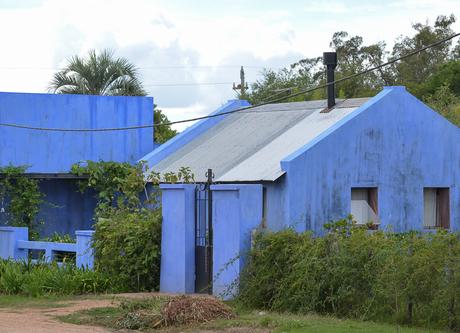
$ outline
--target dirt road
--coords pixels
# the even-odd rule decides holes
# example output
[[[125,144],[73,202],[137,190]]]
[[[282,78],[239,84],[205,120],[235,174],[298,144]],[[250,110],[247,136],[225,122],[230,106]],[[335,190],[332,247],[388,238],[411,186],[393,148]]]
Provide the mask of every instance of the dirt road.
[[[22,307],[16,306],[9,308],[0,308],[0,333],[106,333],[115,331],[106,328],[82,325],[77,325],[62,322],[55,317],[70,314],[76,311],[92,308],[112,306],[116,306],[118,302],[110,298],[104,299],[79,299],[52,303],[48,306],[37,307],[25,305]],[[179,328],[166,330],[170,333],[264,333],[269,333],[268,329],[251,328],[241,327],[235,327],[217,331],[211,330],[187,329]],[[142,293],[135,294],[118,294],[116,298],[140,298],[151,297],[156,294]],[[139,332],[123,330],[118,332]]]
[[[0,333],[102,333],[111,332],[110,330],[99,327],[93,327],[81,325],[76,325],[64,323],[56,319],[55,316],[66,315],[82,309],[111,306],[112,300],[89,300],[82,300],[63,302],[69,304],[64,307],[60,306],[56,307],[42,308],[27,307],[21,308],[17,307],[10,309],[6,308],[0,309]]]

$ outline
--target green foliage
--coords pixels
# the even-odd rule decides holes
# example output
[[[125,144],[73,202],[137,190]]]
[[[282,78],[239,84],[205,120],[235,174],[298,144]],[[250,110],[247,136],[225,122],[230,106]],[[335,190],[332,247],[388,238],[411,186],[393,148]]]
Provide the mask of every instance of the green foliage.
[[[63,243],[76,243],[76,241],[71,235],[67,234],[60,234],[56,232],[54,232],[51,236],[42,238],[42,241],[52,242]]]
[[[126,163],[88,161],[85,165],[77,164],[72,167],[72,172],[80,176],[89,177],[79,184],[82,191],[89,189],[95,190],[98,200],[93,247],[95,252],[96,269],[113,277],[126,291],[157,290],[159,286],[161,229],[161,211],[157,202],[158,193],[155,186],[161,181],[174,182],[192,182],[194,177],[190,169],[186,167],[180,168],[178,173],[171,172],[162,176],[154,172],[147,172],[147,166],[143,162],[133,165]],[[147,183],[152,183],[153,187],[150,196],[146,188]]]
[[[159,109],[155,105],[154,110],[154,124],[158,125],[154,129],[155,142],[161,144],[167,141],[176,135],[177,131],[173,129],[167,124],[170,122],[167,116]]]
[[[460,330],[460,273],[460,242],[459,235],[442,232],[434,234],[423,234],[415,233],[395,234],[378,231],[370,233],[366,228],[353,227],[348,219],[330,225],[330,230],[325,237],[314,238],[310,233],[298,234],[291,230],[257,235],[253,248],[250,253],[249,262],[241,278],[241,292],[240,299],[248,306],[278,311],[285,311],[305,313],[313,312],[367,320]]]
[[[26,167],[20,167],[9,166],[0,168],[0,199],[1,205],[0,209],[5,209],[7,225],[19,227],[29,227],[30,238],[33,239],[38,236],[38,223],[36,220],[40,205],[43,201],[43,196],[39,189],[38,181],[30,178],[24,174]]]
[[[34,264],[30,262],[21,262],[2,260],[0,262],[0,294],[17,294],[35,297],[52,294],[59,295],[74,295],[92,293],[98,293],[117,290],[113,280],[109,276],[99,272],[76,268],[75,265],[69,264],[58,266],[57,263],[42,263]]]
[[[144,90],[137,68],[127,59],[123,58],[115,58],[112,50],[102,50],[100,53],[95,50],[90,50],[87,57],[74,56],[68,59],[66,67],[62,70],[54,74],[53,79],[50,85],[50,90],[55,93],[68,94],[112,95],[137,96],[144,96],[148,93]],[[159,125],[155,127],[154,134],[154,141],[161,144],[178,134],[169,124],[169,120],[155,104],[154,106],[154,124]]]
[[[458,98],[460,98],[460,63],[460,42],[454,47],[450,41],[393,64],[358,77],[341,82],[337,84],[337,97],[342,98],[367,97],[375,95],[383,86],[396,85],[405,85],[408,90],[419,98],[426,101],[435,109],[455,124],[460,125],[459,107]],[[391,52],[387,50],[385,42],[378,42],[374,44],[365,45],[362,36],[353,36],[343,31],[334,33],[329,46],[337,52],[338,64],[336,71],[336,79],[340,79],[382,64],[391,59],[402,56],[454,34],[452,27],[455,22],[455,16],[437,16],[433,26],[426,23],[414,23],[415,36],[401,36],[396,40]],[[249,101],[254,104],[261,103],[325,83],[324,69],[321,58],[305,58],[280,71],[266,70],[262,72],[262,78],[251,85],[251,91],[248,96]],[[296,101],[320,99],[325,98],[325,89],[287,99],[282,101]]]
[[[448,85],[444,84],[437,88],[432,95],[428,95],[425,99],[425,101],[428,105],[441,114],[454,124],[460,127],[460,94],[458,95],[453,94]]]
[[[127,291],[152,290],[157,290],[159,286],[161,229],[161,213],[159,209],[153,210],[142,209],[138,211],[129,211],[125,209],[112,208],[99,217],[95,226],[96,231],[93,244],[97,269],[109,275]]]
[[[90,50],[87,57],[74,56],[68,59],[67,64],[62,71],[55,73],[50,85],[50,90],[56,93],[69,94],[111,95],[140,96],[147,95],[139,78],[138,69],[125,58],[115,58],[112,50],[104,50],[98,53],[96,50]]]
[[[144,180],[144,173],[146,170],[146,164],[141,162],[134,165],[128,163],[110,162],[98,161],[100,162],[88,161],[84,163],[73,164],[71,172],[79,176],[85,176],[89,178],[79,182],[80,189],[82,192],[88,189],[95,190],[98,200],[98,211],[102,211],[114,207],[119,207],[134,208],[140,206],[140,201],[139,194],[144,191],[146,180]]]

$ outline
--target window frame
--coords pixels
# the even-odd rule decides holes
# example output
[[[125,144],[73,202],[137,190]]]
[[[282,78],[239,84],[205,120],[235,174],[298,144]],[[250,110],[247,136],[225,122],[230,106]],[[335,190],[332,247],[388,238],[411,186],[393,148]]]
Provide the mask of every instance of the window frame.
[[[353,197],[353,191],[356,190],[367,191],[366,197],[366,201],[369,206],[377,218],[377,221],[372,221],[372,224],[366,223],[357,223],[358,226],[362,226],[369,225],[369,229],[374,229],[372,230],[378,229],[379,225],[381,224],[379,216],[379,190],[378,186],[352,186],[350,192],[350,206],[352,205]],[[352,207],[350,207],[350,214],[352,214]],[[354,220],[357,222],[359,221]]]
[[[423,187],[423,230],[436,230],[441,229],[446,230],[450,230],[451,226],[450,201],[450,187]],[[427,225],[426,223],[427,207],[426,209],[427,201],[428,191],[434,191],[434,225]]]

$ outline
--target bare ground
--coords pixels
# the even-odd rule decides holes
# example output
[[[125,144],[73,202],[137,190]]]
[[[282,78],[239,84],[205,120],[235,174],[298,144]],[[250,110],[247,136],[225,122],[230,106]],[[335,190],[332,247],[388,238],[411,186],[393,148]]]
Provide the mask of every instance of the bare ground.
[[[31,332],[36,333],[86,333],[102,333],[111,332],[110,330],[99,327],[92,327],[88,326],[63,323],[56,319],[55,316],[66,315],[80,310],[92,308],[110,306],[113,304],[111,300],[86,300],[70,301],[71,304],[65,307],[35,308],[21,308],[7,309],[9,308],[0,309],[0,333],[27,333]]]
[[[91,326],[70,324],[59,321],[56,317],[70,314],[76,311],[100,307],[114,306],[119,302],[109,299],[81,299],[61,302],[57,305],[42,308],[26,307],[21,308],[15,307],[11,309],[5,308],[0,309],[0,333],[100,333],[114,332],[106,328]],[[270,330],[252,328],[236,327],[218,331],[208,330],[178,329],[169,329],[168,332],[185,332],[190,333],[194,332],[213,333],[268,333]],[[117,297],[132,298],[145,298],[153,295],[146,293],[140,293],[136,294],[123,294],[117,295]],[[119,332],[129,332],[125,330]]]

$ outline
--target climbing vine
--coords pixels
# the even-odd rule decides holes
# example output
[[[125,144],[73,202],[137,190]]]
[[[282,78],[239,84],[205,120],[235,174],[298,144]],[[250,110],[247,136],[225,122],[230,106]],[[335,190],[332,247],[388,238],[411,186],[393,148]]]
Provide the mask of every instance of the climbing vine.
[[[91,189],[95,191],[98,202],[95,217],[95,234],[93,240],[96,268],[112,277],[117,284],[125,287],[126,291],[157,290],[159,285],[161,229],[162,218],[160,209],[157,203],[158,199],[157,185],[161,182],[193,182],[193,176],[189,168],[182,168],[176,173],[171,172],[163,175],[148,170],[147,165],[143,162],[132,165],[128,163],[106,162],[97,162],[89,161],[72,166],[71,172],[77,175],[87,177],[80,181],[80,190],[85,191]]]
[[[30,178],[25,175],[26,167],[7,166],[0,168],[0,214],[2,215],[2,220],[11,226],[17,226],[28,227],[30,235],[33,238],[38,235],[38,227],[39,223],[36,219],[40,206],[43,201],[43,195],[39,189],[39,184],[38,180]]]
[[[136,210],[140,208],[145,204],[154,204],[157,197],[154,195],[149,195],[147,189],[147,184],[150,183],[156,186],[162,181],[172,183],[182,182],[187,183],[194,182],[194,177],[189,168],[185,167],[180,168],[177,173],[169,172],[162,175],[153,171],[149,171],[146,163],[142,161],[136,164],[113,162],[95,161],[85,161],[87,162],[74,164],[71,169],[71,173],[81,176],[86,176],[87,178],[79,182],[79,187],[82,192],[88,189],[95,190],[98,202],[97,211],[100,212],[109,210],[114,207],[132,210]]]

